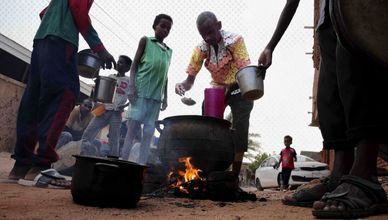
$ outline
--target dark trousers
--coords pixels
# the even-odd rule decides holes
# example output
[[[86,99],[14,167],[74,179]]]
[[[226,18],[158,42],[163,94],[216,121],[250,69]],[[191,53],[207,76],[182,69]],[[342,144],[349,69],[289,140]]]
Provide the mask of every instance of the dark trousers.
[[[47,166],[58,160],[58,156],[55,151],[56,144],[70,113],[74,107],[76,98],[79,94],[80,85],[76,67],[76,58],[77,48],[73,45],[63,40],[59,39],[47,39],[41,40],[35,40],[32,53],[29,77],[19,108],[17,120],[17,139],[14,154],[11,156],[16,160],[16,164]],[[39,146],[35,154],[35,145],[39,141]]]
[[[291,175],[292,169],[282,168],[282,178],[283,186],[284,188],[288,188],[289,184],[289,180]]]
[[[388,90],[388,71],[379,64],[375,63],[366,56],[349,52],[338,40],[332,25],[328,24],[318,30],[321,56],[321,63],[317,99],[317,104],[319,115],[320,127],[324,141],[324,149],[344,149],[354,147],[359,140],[363,139],[368,139],[381,140],[381,142],[386,142],[388,138],[388,114],[387,110]]]
[[[252,110],[254,105],[253,101],[246,100],[241,96],[241,93],[229,96],[226,101],[226,104],[230,106],[231,111],[233,119],[232,122],[232,128],[234,129],[234,133],[235,152],[246,152],[248,148],[248,144],[249,124],[250,114]]]

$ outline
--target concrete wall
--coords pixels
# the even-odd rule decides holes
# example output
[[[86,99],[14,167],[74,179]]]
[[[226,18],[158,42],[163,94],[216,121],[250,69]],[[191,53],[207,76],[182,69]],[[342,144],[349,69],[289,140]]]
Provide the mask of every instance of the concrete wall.
[[[16,140],[16,121],[18,109],[21,98],[24,91],[25,85],[4,75],[0,74],[0,136],[0,152],[5,151],[12,152],[14,148]]]

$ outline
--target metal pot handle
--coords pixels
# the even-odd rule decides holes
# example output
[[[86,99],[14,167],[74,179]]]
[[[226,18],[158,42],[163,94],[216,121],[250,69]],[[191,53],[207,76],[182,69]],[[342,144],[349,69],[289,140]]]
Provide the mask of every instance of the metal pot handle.
[[[97,171],[103,173],[113,173],[117,172],[118,173],[120,169],[120,167],[118,165],[105,163],[97,163],[94,165]]]
[[[93,188],[103,188],[109,185],[112,181],[114,182],[119,175],[120,168],[118,165],[105,163],[95,163],[94,166],[95,168],[93,172],[92,180],[92,184]],[[113,180],[111,179],[114,178]]]
[[[165,126],[165,124],[163,120],[158,120],[156,121],[155,122],[155,127],[157,131],[161,134],[163,130],[160,126],[161,125]]]

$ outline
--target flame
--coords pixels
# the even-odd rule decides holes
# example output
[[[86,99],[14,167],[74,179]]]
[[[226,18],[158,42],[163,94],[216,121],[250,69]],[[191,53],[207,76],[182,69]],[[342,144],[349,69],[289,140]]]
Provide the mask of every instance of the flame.
[[[178,159],[178,161],[185,164],[185,171],[181,171],[181,170],[176,171],[173,169],[169,172],[168,177],[173,188],[178,188],[181,192],[189,194],[188,193],[190,192],[184,187],[185,183],[188,183],[192,181],[204,181],[204,178],[201,177],[200,174],[202,170],[195,168],[191,163],[191,161],[192,157],[183,157]]]
[[[192,158],[191,157],[188,157],[184,158],[179,158],[179,162],[181,163],[185,163],[186,168],[185,172],[179,171],[179,175],[183,175],[185,182],[188,182],[194,180],[198,180],[203,179],[199,176],[199,172],[202,172],[202,170],[198,169],[195,168],[190,162]]]

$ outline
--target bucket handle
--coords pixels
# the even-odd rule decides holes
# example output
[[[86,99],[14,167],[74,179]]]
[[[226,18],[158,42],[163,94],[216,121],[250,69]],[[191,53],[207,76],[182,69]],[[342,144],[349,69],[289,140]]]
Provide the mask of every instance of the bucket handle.
[[[260,65],[256,68],[258,68],[257,75],[257,77],[263,77],[261,78],[265,79],[266,72],[266,68],[262,65]]]
[[[156,121],[155,122],[155,127],[157,131],[161,134],[163,130],[160,126],[161,125],[163,125],[163,128],[165,126],[165,122],[162,120],[158,120]]]

